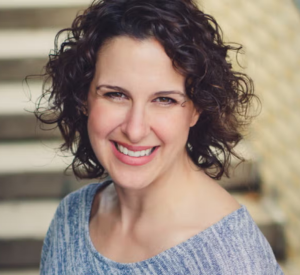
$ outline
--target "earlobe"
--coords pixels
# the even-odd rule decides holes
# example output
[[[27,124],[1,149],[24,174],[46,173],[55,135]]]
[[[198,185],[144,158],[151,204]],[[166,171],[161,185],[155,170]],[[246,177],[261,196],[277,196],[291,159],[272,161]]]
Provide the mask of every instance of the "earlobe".
[[[81,109],[81,112],[86,116],[88,116],[88,111],[87,104],[84,104]]]
[[[194,108],[191,119],[190,127],[191,127],[195,126],[202,112],[202,110],[198,110],[195,108]]]

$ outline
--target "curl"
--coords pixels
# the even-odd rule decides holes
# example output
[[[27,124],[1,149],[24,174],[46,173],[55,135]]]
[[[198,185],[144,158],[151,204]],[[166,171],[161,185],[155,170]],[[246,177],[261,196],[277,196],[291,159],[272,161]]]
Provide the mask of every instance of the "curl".
[[[228,167],[232,155],[242,160],[234,151],[234,147],[243,137],[241,133],[251,120],[252,116],[248,113],[251,103],[255,99],[253,82],[247,75],[233,70],[228,55],[231,50],[237,54],[241,51],[242,47],[236,44],[227,44],[223,42],[221,29],[213,17],[199,10],[194,2],[190,0],[104,0],[95,2],[82,14],[78,15],[73,22],[71,28],[61,30],[57,35],[55,41],[55,48],[49,59],[45,69],[45,83],[51,83],[50,87],[44,90],[43,96],[48,102],[48,106],[45,110],[38,102],[35,115],[44,124],[56,124],[62,134],[64,141],[60,149],[71,151],[75,158],[71,165],[76,176],[80,178],[96,178],[105,175],[105,170],[97,159],[91,147],[87,131],[86,102],[90,84],[94,76],[97,54],[100,48],[111,39],[117,36],[127,36],[138,39],[154,38],[159,41],[172,61],[174,68],[186,78],[185,87],[187,96],[192,100],[197,109],[202,111],[200,117],[195,126],[191,128],[187,142],[187,152],[195,164],[213,178],[218,179],[224,174],[228,175]],[[61,36],[67,37],[60,46],[58,42]]]

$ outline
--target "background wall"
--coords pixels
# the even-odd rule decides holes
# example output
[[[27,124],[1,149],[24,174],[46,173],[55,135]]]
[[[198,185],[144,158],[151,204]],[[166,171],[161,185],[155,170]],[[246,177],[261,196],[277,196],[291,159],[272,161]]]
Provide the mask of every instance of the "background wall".
[[[260,166],[265,194],[270,195],[276,200],[287,216],[286,233],[288,244],[288,252],[291,257],[300,256],[300,115],[300,77],[299,73],[300,63],[300,13],[293,1],[289,0],[254,0],[250,1],[232,0],[203,0],[198,3],[205,11],[212,14],[220,24],[224,32],[225,41],[239,42],[244,45],[246,56],[241,59],[241,63],[247,66],[246,72],[253,78],[256,86],[256,91],[262,102],[262,111],[260,116],[256,119],[249,137],[254,149],[260,158]]]

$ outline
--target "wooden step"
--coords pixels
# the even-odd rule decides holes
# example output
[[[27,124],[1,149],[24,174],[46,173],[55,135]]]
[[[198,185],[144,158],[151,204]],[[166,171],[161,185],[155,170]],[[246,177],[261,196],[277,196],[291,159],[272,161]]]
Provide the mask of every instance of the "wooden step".
[[[43,127],[49,130],[45,131],[41,130],[36,118],[33,113],[35,109],[35,104],[42,91],[42,83],[37,81],[29,81],[28,85],[25,83],[20,82],[0,83],[0,93],[1,97],[0,106],[0,140],[37,139],[44,139],[59,138],[60,136],[58,129],[50,130],[54,127],[45,125]]]
[[[47,61],[47,58],[31,58],[27,57],[29,58],[24,58],[4,60],[0,60],[0,82],[5,81],[18,81],[20,82],[24,80],[27,76],[32,75],[40,75],[44,73],[44,69],[43,69]]]
[[[0,136],[0,140],[16,140],[23,139],[21,140],[32,139],[57,139],[61,136],[59,131],[57,128],[53,129],[52,126],[45,125],[44,128],[49,130],[41,130],[40,125],[37,121],[33,114],[28,115],[27,113],[23,115],[18,115],[0,116],[0,130],[1,128]]]
[[[38,269],[11,269],[7,270],[3,270],[1,271],[0,269],[0,275],[38,275],[40,274]]]
[[[35,8],[41,8],[58,7],[62,7],[77,6],[75,7],[87,5],[93,1],[91,0],[53,0],[49,1],[31,0],[25,0],[27,1],[21,0],[12,0],[8,1],[1,1],[0,4],[0,9],[16,9],[20,8],[26,10],[24,9]]]
[[[86,183],[96,182],[98,180],[77,180],[69,171],[69,175],[64,175],[64,174],[62,169],[58,171],[48,172],[31,172],[4,174],[0,174],[0,200],[34,199],[55,198],[62,198],[69,193],[79,188]]]
[[[21,82],[26,76],[40,74],[44,72],[44,67],[47,62],[49,54],[54,47],[54,40],[58,29],[50,28],[49,29],[37,30],[24,29],[22,30],[0,30],[0,41],[1,45],[0,52],[0,81],[17,81]],[[62,42],[65,38],[64,36],[58,41]]]
[[[256,158],[250,158],[245,161],[240,163],[239,160],[233,159],[229,168],[229,173],[230,177],[223,176],[219,182],[226,190],[231,191],[239,191],[243,192],[254,191],[260,191],[261,187],[261,181],[259,169],[259,160]]]
[[[0,218],[1,222],[0,233],[0,268],[8,268],[12,267],[16,268],[21,267],[38,267],[43,239],[59,201],[48,201],[36,202],[18,201],[16,202],[12,202],[0,203]]]
[[[88,7],[92,0],[62,0],[42,1],[30,0],[26,1],[18,0],[13,0],[9,1],[0,1],[0,29],[29,28],[35,29],[39,28],[56,27],[60,28],[69,27],[78,12],[83,10]]]
[[[299,275],[300,267],[300,255],[290,255],[286,260],[280,261],[279,262],[280,267],[281,265],[282,271],[283,271],[285,275]]]
[[[71,156],[63,156],[55,150],[60,147],[60,142],[56,141],[45,141],[43,142],[34,142],[0,143],[0,200],[6,200],[24,198],[60,198],[72,191],[77,189],[88,182],[95,182],[96,180],[77,181],[70,170],[67,176],[63,173],[72,160]]]
[[[258,192],[261,188],[261,181],[260,176],[259,165],[260,161],[258,156],[253,150],[251,144],[247,141],[242,141],[236,146],[235,150],[240,156],[244,158],[245,161],[242,162],[238,159],[234,157],[231,158],[231,163],[229,167],[229,178],[224,175],[218,182],[227,190],[232,192],[236,191],[245,192],[254,191]]]
[[[6,60],[22,58],[32,58],[34,57],[39,58],[43,58],[47,57],[51,50],[54,46],[54,39],[58,29],[52,28],[47,29],[37,30],[26,29],[4,30],[0,30],[0,41],[1,45],[0,52],[0,60]]]
[[[1,98],[0,105],[0,116],[21,115],[31,115],[35,108],[35,103],[41,94],[42,88],[42,83],[37,81],[31,81],[27,86],[26,82],[21,83],[23,82],[0,82],[0,94]]]
[[[45,198],[49,197],[56,198],[60,198],[64,196],[68,193],[82,186],[83,182],[78,182],[72,174],[68,175],[64,175],[64,170],[72,162],[72,157],[61,157],[57,156],[56,148],[60,146],[59,142],[51,142],[47,141],[44,144],[40,142],[4,143],[0,143],[0,164],[0,199],[36,198]]]
[[[0,29],[4,29],[27,28],[36,29],[53,27],[60,28],[65,28],[70,27],[72,22],[75,18],[78,12],[83,10],[88,6],[71,7],[47,7],[43,8],[35,7],[23,9],[23,8],[0,9]],[[44,2],[50,2],[49,0]]]
[[[0,143],[0,164],[0,174],[4,174],[11,173],[15,174],[19,172],[19,173],[42,172],[54,172],[61,171],[71,162],[72,158],[70,155],[62,156],[58,155],[57,149],[60,145],[60,143],[55,141],[47,141],[43,142],[30,142],[4,143]]]
[[[0,218],[2,225],[0,228],[0,268],[20,268],[24,267],[31,268],[38,267],[40,259],[40,255],[43,239],[59,201],[57,200],[45,200],[41,201],[34,201],[0,202]],[[253,218],[267,238],[278,257],[284,255],[284,246],[285,242],[283,233],[284,229],[284,218],[281,212],[272,201],[253,195],[235,195],[238,201],[246,206]]]

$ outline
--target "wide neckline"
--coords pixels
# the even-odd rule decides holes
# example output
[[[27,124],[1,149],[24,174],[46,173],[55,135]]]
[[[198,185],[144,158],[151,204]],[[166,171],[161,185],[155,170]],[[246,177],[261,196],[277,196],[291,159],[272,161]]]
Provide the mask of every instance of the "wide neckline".
[[[215,223],[209,227],[203,230],[184,241],[176,245],[161,252],[156,255],[142,261],[135,262],[129,263],[125,263],[117,262],[108,258],[104,256],[97,250],[92,242],[90,235],[89,227],[89,223],[92,204],[94,200],[95,196],[99,189],[105,186],[109,182],[107,181],[100,183],[91,184],[91,191],[88,187],[88,198],[86,198],[84,221],[84,231],[85,239],[87,246],[89,250],[99,261],[107,264],[108,266],[121,269],[128,268],[134,268],[141,265],[146,265],[151,262],[155,262],[155,260],[161,257],[166,256],[179,248],[181,248],[187,244],[193,242],[195,239],[205,235],[211,230],[215,227],[223,223],[232,217],[237,215],[241,213],[248,213],[247,209],[244,205],[240,204],[241,207],[232,212]]]

